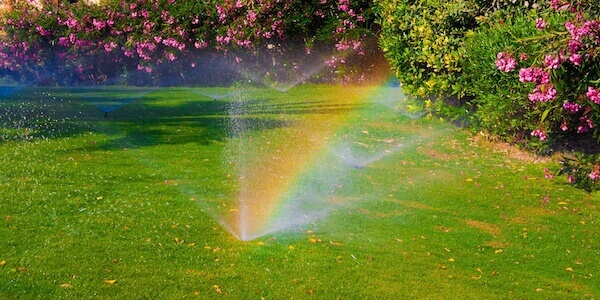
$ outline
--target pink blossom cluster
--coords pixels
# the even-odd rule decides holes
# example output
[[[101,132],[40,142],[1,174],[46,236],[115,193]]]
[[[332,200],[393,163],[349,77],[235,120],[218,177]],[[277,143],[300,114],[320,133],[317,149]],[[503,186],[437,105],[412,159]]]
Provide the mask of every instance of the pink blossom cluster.
[[[553,85],[550,83],[548,84],[540,84],[535,87],[533,91],[533,92],[528,95],[528,99],[533,102],[548,102],[554,100],[556,97],[557,92]]]
[[[531,136],[537,137],[542,141],[546,140],[547,139],[546,132],[540,129],[536,129],[531,132]]]
[[[570,2],[561,0],[551,0],[551,2],[550,7],[555,10],[566,10],[570,8],[571,6]]]
[[[549,27],[549,23],[542,18],[537,18],[536,21],[536,28],[540,30],[544,29]]]
[[[596,181],[600,179],[600,165],[595,165],[593,170],[592,171],[588,176],[590,179]]]
[[[560,56],[548,54],[545,57],[545,64],[547,68],[552,69],[557,69],[559,66],[561,62]]]
[[[600,90],[596,89],[595,88],[590,86],[589,88],[588,86],[588,91],[586,92],[586,96],[588,99],[596,104],[600,104]]]
[[[587,114],[588,111],[589,113],[589,110],[587,110],[585,115],[579,118],[579,125],[577,128],[577,132],[580,133],[585,133],[589,132],[589,130],[594,128],[594,124]]]
[[[566,101],[563,105],[564,110],[565,110],[571,113],[576,113],[580,111],[582,107],[580,104],[573,102]]]
[[[496,58],[495,64],[499,70],[500,70],[507,73],[510,72],[516,68],[516,60],[510,56],[511,55],[505,52],[499,52],[497,55],[497,60]]]
[[[519,70],[519,78],[520,82],[534,82],[537,84],[548,84],[550,80],[550,74],[542,68],[533,66],[535,67],[523,68]]]

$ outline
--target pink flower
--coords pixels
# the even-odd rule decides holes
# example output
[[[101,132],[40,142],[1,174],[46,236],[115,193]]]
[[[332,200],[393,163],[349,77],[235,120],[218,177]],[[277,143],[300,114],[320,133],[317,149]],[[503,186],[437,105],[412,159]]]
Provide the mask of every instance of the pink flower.
[[[536,136],[542,141],[546,140],[547,137],[545,132],[539,129],[537,129],[531,132],[531,136]]]
[[[540,30],[547,28],[550,25],[545,20],[541,18],[537,18],[536,21],[536,28]]]
[[[550,169],[545,168],[544,171],[544,177],[547,179],[553,179],[554,177],[554,175],[548,170]]]
[[[594,168],[590,174],[588,175],[590,179],[595,180],[596,180],[600,179],[600,165],[595,165]]]
[[[566,1],[556,0],[552,0],[551,3],[551,8],[558,11],[559,10],[566,10],[570,7],[570,3]]]
[[[572,113],[576,113],[577,112],[581,109],[581,105],[577,103],[568,102],[568,101],[563,104],[563,108],[567,111]]]
[[[588,86],[588,90],[586,94],[586,97],[590,100],[596,104],[600,104],[600,90],[596,90],[596,89],[590,86],[589,88]]]
[[[515,69],[516,65],[516,60],[513,58],[508,54],[504,52],[499,52],[497,55],[497,60],[496,58],[495,64],[499,70],[500,70],[507,73]]]
[[[535,67],[532,67],[528,68],[524,68],[520,69],[519,74],[519,80],[522,82],[534,82],[538,84],[545,84],[549,83],[550,74],[542,69],[543,68]]]
[[[527,53],[521,53],[520,55],[520,59],[521,61],[529,59],[528,58],[528,57]]]
[[[195,42],[194,46],[196,47],[194,48],[200,49],[208,47],[208,43],[204,41],[200,40],[202,41],[199,41]]]
[[[574,184],[575,183],[575,179],[573,175],[571,174],[569,174],[568,177],[568,181],[570,184]]]
[[[584,116],[579,119],[580,121],[580,126],[578,126],[578,128],[577,132],[580,133],[585,133],[589,131],[590,129],[594,128],[594,124],[593,123],[587,116]]]
[[[555,99],[556,97],[557,92],[555,88],[554,88],[552,84],[540,84],[542,85],[537,85],[533,91],[533,92],[528,95],[529,100],[533,102],[547,102]]]
[[[575,40],[570,40],[568,43],[568,48],[569,52],[574,53],[578,52],[581,48],[581,44],[579,41]]]
[[[569,57],[569,61],[575,65],[578,66],[580,66],[582,61],[582,56],[578,54],[573,54]]]
[[[557,69],[560,64],[560,60],[558,56],[555,56],[548,54],[545,57],[545,65],[550,69]]]

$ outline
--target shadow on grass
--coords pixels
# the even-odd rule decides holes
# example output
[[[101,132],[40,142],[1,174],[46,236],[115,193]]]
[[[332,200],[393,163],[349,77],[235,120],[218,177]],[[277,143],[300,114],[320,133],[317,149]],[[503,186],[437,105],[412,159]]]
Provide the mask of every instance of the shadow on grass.
[[[126,87],[60,88],[33,87],[19,90],[12,89],[0,95],[0,114],[3,120],[0,124],[0,142],[41,138],[64,138],[91,132],[107,135],[107,139],[95,144],[87,144],[80,150],[104,150],[193,143],[205,145],[250,133],[297,126],[298,120],[294,116],[305,114],[324,114],[333,115],[346,113],[357,108],[357,105],[329,102],[321,100],[298,100],[294,98],[277,99],[268,93],[258,98],[240,101],[225,98],[219,100],[199,94],[192,89],[172,88],[163,89]],[[317,94],[306,97],[318,98]]]

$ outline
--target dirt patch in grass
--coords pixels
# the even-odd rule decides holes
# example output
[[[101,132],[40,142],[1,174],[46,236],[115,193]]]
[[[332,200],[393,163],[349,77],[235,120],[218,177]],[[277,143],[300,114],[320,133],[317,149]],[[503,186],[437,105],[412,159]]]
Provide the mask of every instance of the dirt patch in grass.
[[[539,164],[544,163],[548,163],[556,160],[554,156],[545,156],[537,155],[528,151],[522,150],[511,144],[505,142],[495,141],[487,136],[479,134],[469,138],[472,146],[488,149],[496,153],[501,153],[512,159],[520,161],[529,162]]]
[[[497,237],[501,235],[502,231],[500,226],[484,222],[473,220],[466,220],[465,223],[470,226],[488,233],[494,236],[495,237]]]

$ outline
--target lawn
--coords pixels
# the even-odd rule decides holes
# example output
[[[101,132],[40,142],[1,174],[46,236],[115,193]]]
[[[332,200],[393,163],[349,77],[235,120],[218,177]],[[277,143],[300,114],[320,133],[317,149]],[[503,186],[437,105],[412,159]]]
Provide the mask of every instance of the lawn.
[[[293,88],[285,93],[253,87],[219,88],[145,88],[123,87],[69,88],[3,88],[0,100],[0,298],[202,299],[226,297],[233,299],[410,299],[592,299],[600,297],[600,241],[598,195],[575,189],[563,178],[545,179],[543,168],[557,168],[551,158],[538,158],[507,147],[483,141],[464,129],[407,113],[389,88],[306,85]],[[315,206],[301,212],[312,217],[305,224],[293,223],[282,231],[271,232],[268,228],[294,217],[295,201]],[[251,214],[247,238],[236,222],[242,208]],[[262,200],[238,206],[239,195],[251,195]]]

